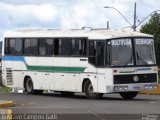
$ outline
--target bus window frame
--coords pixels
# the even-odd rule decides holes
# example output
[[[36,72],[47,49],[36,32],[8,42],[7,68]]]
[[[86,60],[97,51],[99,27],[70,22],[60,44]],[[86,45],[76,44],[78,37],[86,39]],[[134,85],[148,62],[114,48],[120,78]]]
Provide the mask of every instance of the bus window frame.
[[[157,66],[157,61],[156,64],[150,65],[137,65],[136,61],[135,52],[135,48],[134,39],[139,38],[146,38],[150,39],[148,38],[153,39],[154,42],[154,37],[147,37],[143,36],[145,37],[139,36],[131,36],[129,37],[119,37],[110,39],[106,39],[106,42],[108,42],[114,39],[119,39],[130,38],[131,39],[131,43],[133,48],[132,53],[133,51],[133,58],[134,62],[133,60],[134,65],[126,66],[116,66],[104,65],[108,68],[114,68],[112,67],[116,68],[127,67],[148,67]],[[154,46],[154,55],[155,53],[155,44]],[[107,48],[107,43],[106,45],[106,50]]]
[[[23,56],[38,56],[39,52],[38,54],[39,50],[38,52],[39,48],[39,38],[34,37],[30,38],[26,37],[27,38],[22,38],[23,40]],[[24,43],[25,39],[37,39],[37,46],[38,44],[37,49],[37,53],[35,54],[25,54],[24,51]]]
[[[54,39],[66,39],[64,38],[69,39],[70,45],[70,47],[72,43],[71,42],[72,39],[84,39],[86,42],[86,55],[71,55],[71,48],[70,50],[70,54],[68,55],[52,55],[55,57],[74,57],[72,58],[76,57],[77,58],[88,57],[87,47],[88,39],[87,37],[54,37]]]
[[[133,43],[134,43],[136,42],[134,40],[138,38],[139,40],[139,38],[148,39],[153,39],[153,49],[155,62],[156,64],[148,65],[138,65],[137,62],[136,53],[135,54],[135,65],[138,66],[150,66],[148,67],[152,66],[156,66],[157,64],[156,55],[155,44],[155,42],[154,37],[134,37],[133,39]],[[135,43],[134,45],[134,52],[136,52],[135,50]]]
[[[70,54],[70,57],[88,57],[88,52],[87,48],[88,44],[88,39],[86,38],[81,37],[77,38],[73,38],[70,40],[70,44],[72,48],[72,41],[73,39],[77,40],[81,40],[86,42],[84,43],[85,45],[85,55],[74,55]],[[71,47],[70,51],[70,53],[72,49]]]
[[[20,56],[35,57],[54,57],[52,56],[57,57],[73,57],[73,58],[75,57],[80,58],[84,57],[88,57],[88,48],[87,50],[88,42],[88,38],[86,37],[5,37],[4,40],[5,40],[4,45],[4,55],[7,56]],[[85,47],[85,51],[86,51],[85,55],[71,55],[71,51],[69,55],[54,55],[56,54],[50,55],[40,55],[39,52],[39,41],[40,43],[39,39],[53,39],[53,48],[54,50],[55,39],[70,39],[69,42],[70,42],[69,44],[71,45],[71,40],[74,39],[78,39],[85,40],[85,45],[86,43]],[[8,54],[9,45],[7,43],[7,51],[6,48],[6,40],[13,39],[18,39],[16,38],[21,39],[22,39],[22,54]],[[37,45],[38,45],[37,48],[38,52],[37,50],[37,54],[24,54],[24,43],[25,39],[36,39],[38,40]]]
[[[89,49],[90,45],[89,47],[89,42],[93,41],[94,42],[95,40],[96,44],[96,55],[95,56],[91,56],[91,57],[95,57],[95,64],[92,63],[88,60],[88,63],[98,68],[105,68],[106,66],[107,65],[102,66],[98,66],[98,65],[97,61],[98,62],[97,58],[98,60],[97,55],[98,57],[97,49],[97,45],[98,47],[97,42],[104,42],[104,46],[105,44],[104,49],[104,57],[106,54],[106,40],[104,39],[91,39],[89,40],[88,41],[88,58],[89,60],[90,55],[89,54]],[[105,61],[105,56],[104,58],[104,63]]]
[[[5,38],[4,39],[4,55],[7,56],[22,56],[24,52],[23,46],[24,48],[24,42],[23,38],[19,37],[7,37]],[[10,54],[9,51],[9,43],[10,39],[15,39],[15,43],[16,43],[16,39],[22,39],[22,50],[20,54],[17,54],[13,53],[15,54]],[[6,47],[7,44],[7,49]]]

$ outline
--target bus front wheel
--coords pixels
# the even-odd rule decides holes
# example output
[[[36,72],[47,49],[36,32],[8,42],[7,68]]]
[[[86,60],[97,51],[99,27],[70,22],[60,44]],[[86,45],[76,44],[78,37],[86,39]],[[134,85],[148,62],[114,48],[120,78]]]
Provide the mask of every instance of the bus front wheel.
[[[89,81],[87,81],[84,87],[85,94],[88,99],[97,99],[102,97],[104,95],[101,93],[94,93],[93,90],[93,86],[91,82]]]
[[[30,94],[42,94],[43,92],[43,90],[34,90],[34,88],[32,80],[30,77],[28,77],[25,82],[25,91]]]
[[[136,97],[138,93],[139,92],[122,92],[118,94],[122,95],[120,96],[127,100],[130,100]]]

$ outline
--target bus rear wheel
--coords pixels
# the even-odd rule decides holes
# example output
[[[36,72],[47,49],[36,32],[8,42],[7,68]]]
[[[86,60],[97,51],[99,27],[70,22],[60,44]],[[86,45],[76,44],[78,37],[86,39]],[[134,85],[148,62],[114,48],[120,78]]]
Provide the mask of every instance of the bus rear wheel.
[[[32,80],[30,77],[28,77],[25,82],[25,91],[30,94],[42,94],[43,92],[43,90],[34,90],[34,88]]]
[[[85,94],[88,99],[98,99],[102,97],[103,95],[103,93],[94,93],[93,90],[93,86],[91,82],[89,81],[87,81],[84,87]]]
[[[130,100],[136,97],[138,93],[139,92],[122,92],[118,94],[122,95],[120,96],[127,100]]]

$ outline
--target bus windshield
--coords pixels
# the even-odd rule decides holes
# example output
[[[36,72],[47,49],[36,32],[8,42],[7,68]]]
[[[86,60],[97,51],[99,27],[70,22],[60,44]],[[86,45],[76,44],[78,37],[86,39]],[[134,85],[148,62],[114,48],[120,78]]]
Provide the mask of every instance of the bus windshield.
[[[153,39],[149,38],[135,38],[133,42],[131,41],[134,39],[130,38],[124,38],[120,39],[117,39],[111,40],[107,42],[107,60],[106,58],[107,65],[112,66],[133,66],[134,64],[139,65],[154,65],[156,64],[154,48],[154,43]],[[134,50],[133,48],[134,46]]]
[[[135,47],[136,61],[137,65],[151,65],[156,64],[155,56],[154,51],[154,43],[153,39],[143,38],[136,38],[135,41]]]
[[[132,48],[133,48],[132,46],[131,39],[125,38],[127,39],[120,39],[110,40],[112,41],[108,42],[107,47],[108,45],[107,49],[108,47],[107,51],[108,55],[108,61],[107,63],[112,66],[123,66],[132,65],[134,64],[133,59]]]

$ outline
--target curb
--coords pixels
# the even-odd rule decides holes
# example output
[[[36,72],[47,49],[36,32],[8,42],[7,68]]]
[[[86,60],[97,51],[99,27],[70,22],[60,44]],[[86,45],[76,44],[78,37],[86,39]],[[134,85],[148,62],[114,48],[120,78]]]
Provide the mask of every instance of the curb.
[[[14,103],[13,101],[1,101],[0,99],[0,108],[7,107],[11,107],[15,104]]]
[[[155,95],[160,95],[160,85],[159,83],[158,88],[157,90],[147,90],[149,91],[145,90],[142,90],[138,93],[142,94]]]

